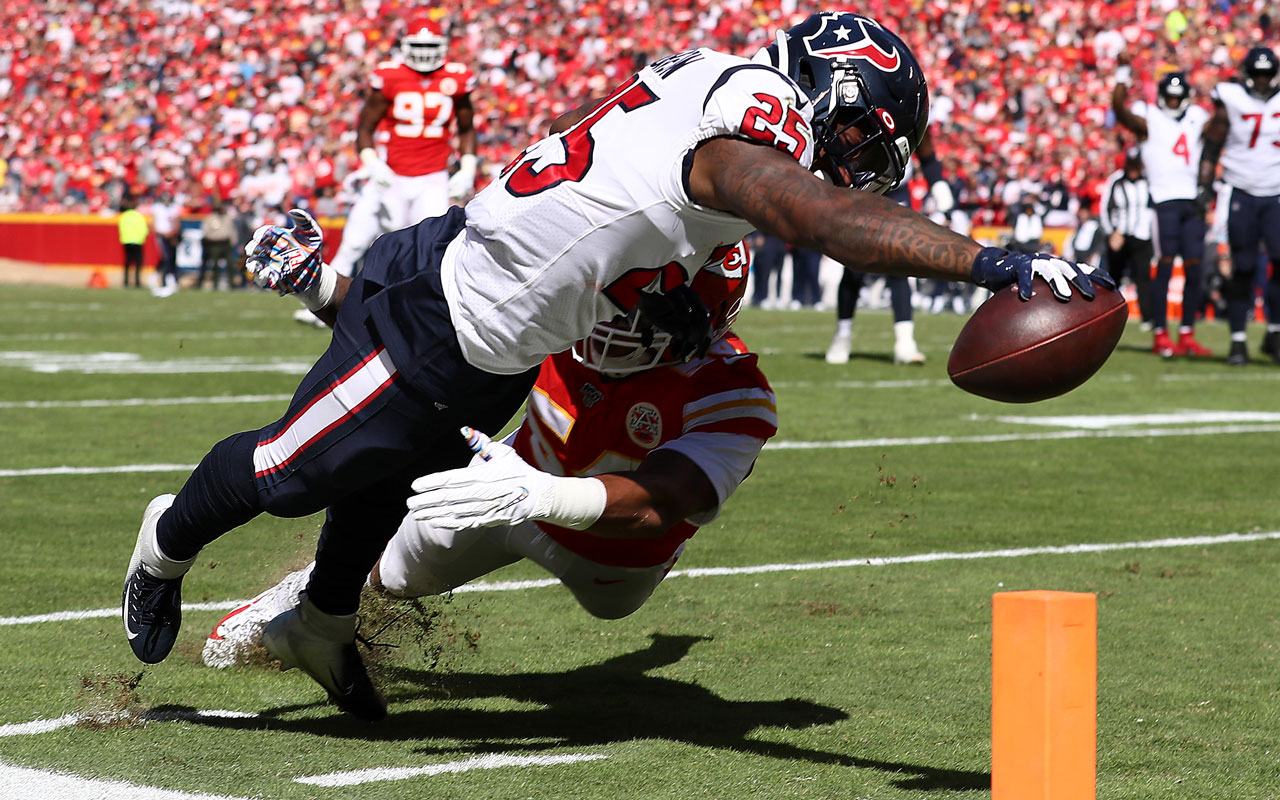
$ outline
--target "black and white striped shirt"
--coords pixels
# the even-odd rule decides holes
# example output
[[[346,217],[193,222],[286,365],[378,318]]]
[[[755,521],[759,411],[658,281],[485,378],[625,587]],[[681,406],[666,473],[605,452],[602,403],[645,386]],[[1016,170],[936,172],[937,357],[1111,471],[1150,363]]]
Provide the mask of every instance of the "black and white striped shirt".
[[[1108,235],[1114,232],[1119,232],[1127,236],[1143,240],[1152,239],[1153,211],[1151,207],[1147,180],[1144,176],[1133,181],[1127,178],[1123,170],[1119,170],[1108,177],[1101,193],[1100,221],[1104,233]]]

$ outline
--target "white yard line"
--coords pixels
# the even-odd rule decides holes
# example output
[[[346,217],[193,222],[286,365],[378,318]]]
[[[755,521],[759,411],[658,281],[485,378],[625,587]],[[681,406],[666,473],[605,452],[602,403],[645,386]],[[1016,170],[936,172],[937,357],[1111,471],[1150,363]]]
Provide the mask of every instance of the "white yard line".
[[[389,767],[364,769],[295,778],[295,783],[327,787],[351,786],[382,781],[402,780],[415,777],[509,767],[549,766],[594,761],[609,758],[602,754],[576,753],[560,755],[532,756],[518,756],[498,754],[490,754],[459,761],[431,764],[418,767]]]
[[[1007,433],[963,436],[897,437],[835,441],[772,441],[765,444],[764,450],[800,450],[849,449],[940,445],[947,444],[981,444],[1051,440],[1136,438],[1162,438],[1180,436],[1211,436],[1234,434],[1280,432],[1280,423],[1258,423],[1254,424],[1220,425],[1174,428],[1130,428],[1110,430],[1083,429],[1034,433]],[[0,478],[64,475],[92,475],[122,473],[146,473],[194,470],[195,464],[139,464],[101,467],[78,467],[64,466],[21,469],[0,469]]]
[[[1068,555],[1128,550],[1143,550],[1245,543],[1280,539],[1280,531],[1273,532],[1233,533],[1140,541],[1089,543],[974,551],[942,551],[890,557],[863,557],[816,562],[763,564],[738,567],[711,567],[671,571],[667,577],[699,578],[861,567],[879,567],[908,564],[1023,557],[1041,555]],[[100,618],[119,617],[121,610],[119,606],[101,609],[55,612],[35,615],[0,617],[0,627]],[[559,582],[553,578],[529,580],[496,582],[473,582],[455,589],[454,593],[515,591],[553,586]],[[184,611],[219,611],[245,605],[247,598],[227,601],[183,604]]]
[[[157,398],[134,398],[34,401],[0,401],[0,409],[96,408],[117,407],[151,407],[181,405],[202,405],[262,403],[288,401],[293,397],[289,394],[258,394],[251,395]]]
[[[0,763],[0,800],[31,800],[35,798],[75,798],[79,800],[249,800],[227,796],[167,790],[120,781],[99,780],[61,773],[14,766]]]

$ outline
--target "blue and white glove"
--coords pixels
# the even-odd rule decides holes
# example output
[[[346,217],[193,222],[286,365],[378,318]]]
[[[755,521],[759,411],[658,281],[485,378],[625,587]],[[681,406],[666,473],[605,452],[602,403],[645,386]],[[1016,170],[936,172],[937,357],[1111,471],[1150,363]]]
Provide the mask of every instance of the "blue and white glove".
[[[1047,254],[1027,254],[994,247],[985,247],[976,255],[971,270],[971,279],[973,283],[993,291],[1016,284],[1020,298],[1027,301],[1032,295],[1032,279],[1038,275],[1047,282],[1056,298],[1064,302],[1070,300],[1073,286],[1087,299],[1092,299],[1096,293],[1094,282],[1114,290],[1117,286],[1114,278],[1104,270],[1085,263],[1072,262]]]
[[[325,307],[332,298],[336,282],[336,272],[323,262],[323,233],[313,217],[304,210],[295,208],[287,212],[294,222],[293,228],[272,225],[260,226],[246,246],[246,268],[252,275],[254,282],[263,288],[276,290],[280,295],[295,294],[312,312]]]
[[[594,478],[559,477],[539,470],[524,461],[511,447],[469,427],[463,427],[462,433],[475,455],[467,467],[426,475],[414,481],[411,489],[416,493],[407,500],[409,515],[416,520],[443,529],[457,530],[498,525],[513,525],[530,520],[541,521],[576,530],[584,530],[596,522],[603,513],[607,497],[604,483]]]

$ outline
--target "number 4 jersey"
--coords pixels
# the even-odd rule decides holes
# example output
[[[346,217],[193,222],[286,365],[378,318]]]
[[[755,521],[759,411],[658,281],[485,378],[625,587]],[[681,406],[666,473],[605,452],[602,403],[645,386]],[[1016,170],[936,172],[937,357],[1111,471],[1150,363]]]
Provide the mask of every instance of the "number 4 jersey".
[[[466,66],[456,62],[448,62],[430,73],[420,73],[403,64],[394,61],[381,63],[370,77],[370,87],[383,93],[391,104],[381,124],[390,137],[387,143],[386,162],[394,173],[405,176],[417,176],[446,170],[451,152],[451,128],[455,113],[455,98],[468,94],[474,88],[475,78]]]
[[[810,101],[791,80],[773,68],[727,54],[702,49],[671,55],[644,68],[600,103],[575,126],[533,144],[466,206],[467,227],[446,249],[440,275],[463,354],[470,364],[496,374],[522,372],[586,336],[594,325],[633,308],[641,291],[667,290],[690,281],[701,267],[722,263],[725,252],[755,227],[738,217],[697,205],[690,199],[688,177],[696,147],[714,137],[740,137],[778,148],[808,169],[813,159]]]
[[[1191,104],[1179,120],[1153,104],[1138,102],[1133,105],[1132,112],[1146,121],[1147,137],[1141,144],[1141,151],[1152,202],[1161,203],[1171,200],[1193,200],[1197,194],[1197,177],[1202,145],[1203,129],[1209,118],[1208,112],[1201,106]]]

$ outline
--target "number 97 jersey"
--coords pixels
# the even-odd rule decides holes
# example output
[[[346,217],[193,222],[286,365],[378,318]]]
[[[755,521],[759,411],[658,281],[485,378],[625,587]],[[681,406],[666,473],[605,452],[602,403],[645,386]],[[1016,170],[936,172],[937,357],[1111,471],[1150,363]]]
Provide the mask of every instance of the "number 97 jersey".
[[[477,80],[466,66],[456,62],[447,62],[440,68],[428,73],[421,73],[397,62],[383,62],[370,77],[370,88],[381,92],[391,103],[382,125],[389,133],[386,162],[394,173],[405,176],[417,176],[446,170],[451,152],[451,133],[457,99],[471,93]]]

